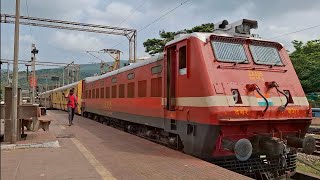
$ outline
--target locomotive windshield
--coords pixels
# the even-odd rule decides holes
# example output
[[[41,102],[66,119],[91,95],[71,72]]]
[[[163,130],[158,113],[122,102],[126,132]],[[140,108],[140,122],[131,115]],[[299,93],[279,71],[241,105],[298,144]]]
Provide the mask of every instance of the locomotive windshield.
[[[274,65],[283,65],[283,64],[280,58],[278,51],[275,47],[260,46],[254,45],[249,45],[250,50],[252,54],[253,60],[254,60],[256,64]]]
[[[212,41],[212,45],[216,59],[219,61],[225,62],[244,63],[248,63],[248,60],[245,52],[244,47],[242,44],[232,43],[222,42],[218,42]]]

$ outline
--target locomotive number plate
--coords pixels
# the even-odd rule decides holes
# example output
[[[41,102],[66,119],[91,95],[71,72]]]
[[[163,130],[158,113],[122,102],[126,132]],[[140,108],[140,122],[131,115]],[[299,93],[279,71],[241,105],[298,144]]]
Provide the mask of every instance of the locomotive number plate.
[[[257,81],[264,81],[263,73],[259,71],[257,71],[249,70],[248,72],[248,76],[250,80]]]

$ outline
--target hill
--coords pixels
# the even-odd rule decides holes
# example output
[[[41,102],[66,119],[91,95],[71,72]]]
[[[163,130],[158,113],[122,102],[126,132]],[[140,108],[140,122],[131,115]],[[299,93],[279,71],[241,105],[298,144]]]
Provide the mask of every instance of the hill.
[[[55,88],[58,84],[62,85],[63,73],[63,69],[61,68],[54,68],[50,69],[44,69],[36,70],[37,82],[39,89],[40,92],[44,91],[46,86],[46,80],[45,75],[47,75],[48,79],[48,89],[50,89]],[[80,79],[83,79],[87,77],[93,76],[100,73],[100,65],[98,64],[81,64],[80,67]],[[28,89],[29,85],[29,83],[27,80],[27,72],[25,71],[19,71],[19,79],[18,84],[21,89]],[[4,87],[7,83],[7,73],[5,69],[1,69],[1,88],[0,90],[4,88]],[[127,61],[125,60],[120,60],[120,65],[122,68]],[[58,82],[54,81],[51,80],[51,77],[59,77],[59,81]],[[12,72],[10,72],[10,76],[12,79]],[[107,64],[111,65],[113,63],[111,62]],[[31,74],[31,72],[29,72],[29,77]],[[65,81],[65,85],[67,83],[66,79]],[[67,76],[66,73],[65,76]]]

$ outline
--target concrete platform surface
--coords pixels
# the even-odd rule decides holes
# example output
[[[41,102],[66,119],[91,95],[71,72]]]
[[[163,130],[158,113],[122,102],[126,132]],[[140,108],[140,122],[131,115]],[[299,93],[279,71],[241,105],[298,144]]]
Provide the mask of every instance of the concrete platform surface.
[[[239,180],[248,178],[217,166],[163,146],[99,123],[79,116],[75,116],[74,125],[69,127],[66,112],[60,111],[48,111],[47,114],[54,120],[50,126],[50,131],[54,133],[59,142],[61,147],[52,149],[33,149],[6,151],[1,151],[1,179],[126,179],[130,180],[134,179],[235,179]]]

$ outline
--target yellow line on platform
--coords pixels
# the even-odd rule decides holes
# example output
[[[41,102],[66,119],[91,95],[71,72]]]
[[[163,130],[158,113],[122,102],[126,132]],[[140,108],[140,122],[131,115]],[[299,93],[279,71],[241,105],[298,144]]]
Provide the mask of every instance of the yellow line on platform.
[[[75,138],[71,138],[71,139],[76,146],[79,150],[85,157],[89,162],[96,170],[104,180],[116,180],[116,178],[106,169],[105,168],[94,156],[89,150],[85,148],[83,144],[77,139]]]

